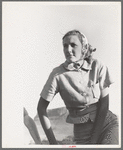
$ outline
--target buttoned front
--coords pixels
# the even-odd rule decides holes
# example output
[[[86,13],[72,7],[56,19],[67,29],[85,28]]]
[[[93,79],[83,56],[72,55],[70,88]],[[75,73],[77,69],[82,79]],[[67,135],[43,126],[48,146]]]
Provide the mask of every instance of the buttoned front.
[[[105,88],[109,86],[112,82],[107,67],[98,61],[97,60],[93,60],[90,65],[86,62],[88,61],[80,62],[81,66],[78,69],[74,68],[74,64],[73,63],[69,64],[66,62],[55,68],[51,73],[41,93],[41,95],[45,100],[50,101],[52,100],[55,95],[55,94],[59,92],[67,107],[77,107],[75,108],[81,107],[81,108],[87,105],[89,105],[98,102],[98,101],[100,97],[100,91]]]

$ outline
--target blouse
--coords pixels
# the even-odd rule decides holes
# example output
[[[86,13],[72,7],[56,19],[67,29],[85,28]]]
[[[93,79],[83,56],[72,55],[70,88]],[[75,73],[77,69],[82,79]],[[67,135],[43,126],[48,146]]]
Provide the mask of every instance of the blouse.
[[[59,66],[53,69],[53,70],[49,76],[49,77],[46,83],[43,88],[42,92],[41,93],[42,98],[50,102],[57,93],[60,93],[61,97],[63,100],[67,108],[75,107],[74,108],[84,107],[91,104],[98,102],[98,101],[100,97],[100,91],[110,86],[113,82],[113,80],[111,78],[108,68],[104,64],[99,61],[95,59],[93,59],[90,64],[85,60],[84,62],[82,61],[78,62],[77,66],[79,66],[80,67],[75,67],[74,63],[72,63],[68,64],[67,61],[66,61]],[[83,101],[84,99],[85,103]]]

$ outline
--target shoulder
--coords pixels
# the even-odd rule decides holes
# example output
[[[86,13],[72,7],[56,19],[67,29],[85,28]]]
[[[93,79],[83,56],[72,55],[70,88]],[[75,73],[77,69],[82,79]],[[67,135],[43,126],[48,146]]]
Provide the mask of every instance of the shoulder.
[[[66,71],[63,66],[63,63],[53,69],[51,73],[52,77],[53,75],[54,77],[64,73]]]
[[[106,67],[105,63],[98,59],[93,59],[92,62],[92,67],[93,65],[99,69],[104,68],[102,67]]]

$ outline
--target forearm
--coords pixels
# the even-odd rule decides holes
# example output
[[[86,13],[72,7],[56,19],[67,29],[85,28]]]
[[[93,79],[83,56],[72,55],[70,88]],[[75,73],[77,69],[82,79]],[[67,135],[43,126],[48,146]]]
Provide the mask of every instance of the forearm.
[[[39,115],[40,120],[43,128],[48,139],[50,144],[57,144],[57,142],[54,135],[51,127],[50,122],[47,116],[48,115]]]
[[[53,133],[51,126],[50,121],[47,115],[46,108],[47,106],[45,105],[49,105],[47,104],[49,103],[44,100],[40,101],[39,102],[38,107],[37,111],[38,109],[38,112],[39,118],[43,128],[48,139],[50,144],[57,144],[57,142]]]
[[[107,114],[109,103],[109,95],[106,96],[102,98],[101,97],[98,104],[97,115],[94,123],[94,127],[92,131],[91,143],[97,143],[99,137],[102,130],[105,119]]]

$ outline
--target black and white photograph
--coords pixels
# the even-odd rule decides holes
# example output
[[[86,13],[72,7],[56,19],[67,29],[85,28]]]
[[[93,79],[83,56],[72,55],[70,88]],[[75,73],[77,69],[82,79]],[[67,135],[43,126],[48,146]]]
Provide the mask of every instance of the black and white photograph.
[[[2,4],[2,148],[121,148],[121,2],[109,1],[101,2],[81,1],[77,2],[73,1],[66,2],[62,1],[3,1]]]

